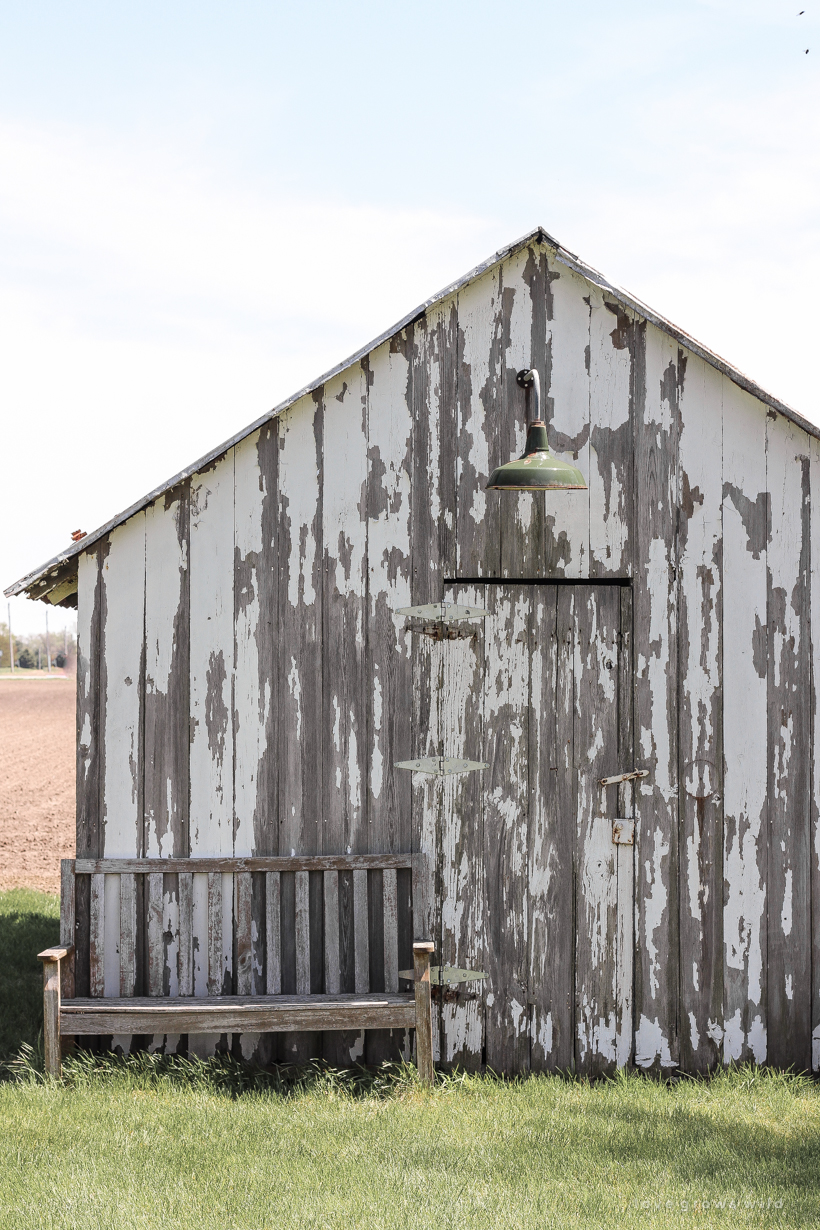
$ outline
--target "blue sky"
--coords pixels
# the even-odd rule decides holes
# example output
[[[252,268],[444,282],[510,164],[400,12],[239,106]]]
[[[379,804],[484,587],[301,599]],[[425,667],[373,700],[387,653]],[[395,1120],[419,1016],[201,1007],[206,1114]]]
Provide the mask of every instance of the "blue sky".
[[[2,3],[0,7],[0,404],[3,410],[0,575],[4,586],[61,549],[74,528],[91,529],[385,328],[415,304],[510,240],[541,223],[566,246],[730,360],[808,417],[820,421],[815,375],[815,292],[820,266],[820,5],[776,2],[611,3],[222,4]],[[11,618],[19,629],[40,627],[43,607],[17,600]]]

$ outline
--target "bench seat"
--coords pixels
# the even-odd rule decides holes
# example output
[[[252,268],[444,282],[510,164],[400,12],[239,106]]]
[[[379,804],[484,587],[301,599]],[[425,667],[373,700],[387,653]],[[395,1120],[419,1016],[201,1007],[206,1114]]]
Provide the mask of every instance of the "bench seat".
[[[344,1030],[416,1028],[415,993],[383,994],[374,993],[363,995],[348,994],[328,995],[226,996],[203,998],[190,997],[159,1000],[147,997],[63,1000],[60,1009],[60,1030],[66,1035],[158,1034],[276,1032],[307,1030]]]

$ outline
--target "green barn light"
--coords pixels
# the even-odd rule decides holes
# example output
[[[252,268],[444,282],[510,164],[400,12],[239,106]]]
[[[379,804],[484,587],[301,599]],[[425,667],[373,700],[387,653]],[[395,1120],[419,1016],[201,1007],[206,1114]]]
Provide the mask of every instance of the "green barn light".
[[[528,419],[526,444],[523,456],[495,469],[489,479],[486,490],[524,490],[528,491],[586,489],[587,485],[581,472],[578,468],[554,456],[549,448],[546,424],[540,417],[540,384],[538,372],[533,369],[519,371],[516,378],[518,385],[526,390],[528,410],[531,394],[534,401],[534,417]]]

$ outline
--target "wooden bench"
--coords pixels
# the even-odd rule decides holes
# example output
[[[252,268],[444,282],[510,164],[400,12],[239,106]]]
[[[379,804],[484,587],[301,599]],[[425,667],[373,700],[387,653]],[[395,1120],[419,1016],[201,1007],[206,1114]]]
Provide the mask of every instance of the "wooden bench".
[[[44,975],[45,1062],[47,1071],[59,1076],[63,1040],[82,1035],[220,1034],[405,1028],[415,1030],[417,1067],[424,1081],[433,1080],[432,1027],[429,969],[433,943],[412,937],[425,918],[426,867],[421,855],[350,855],[346,856],[63,860],[61,867],[61,945],[40,953]],[[413,952],[414,989],[399,991],[399,971]],[[79,965],[90,994],[75,996]]]

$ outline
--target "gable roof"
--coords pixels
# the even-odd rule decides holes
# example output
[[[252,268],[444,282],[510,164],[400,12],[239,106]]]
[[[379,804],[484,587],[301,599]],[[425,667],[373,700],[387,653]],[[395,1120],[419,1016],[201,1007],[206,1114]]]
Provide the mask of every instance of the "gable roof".
[[[46,563],[27,574],[4,591],[8,597],[26,593],[29,597],[49,601],[58,605],[76,605],[76,558],[107,534],[181,482],[206,467],[267,422],[281,414],[301,398],[313,392],[426,314],[429,309],[452,295],[493,267],[532,242],[544,243],[552,250],[554,258],[604,291],[610,298],[656,326],[721,372],[740,387],[783,415],[809,434],[820,440],[820,428],[768,392],[726,361],[630,294],[612,284],[600,273],[564,247],[542,228],[538,227],[499,251],[429,298],[376,338],[172,477],[78,542],[73,543]]]

